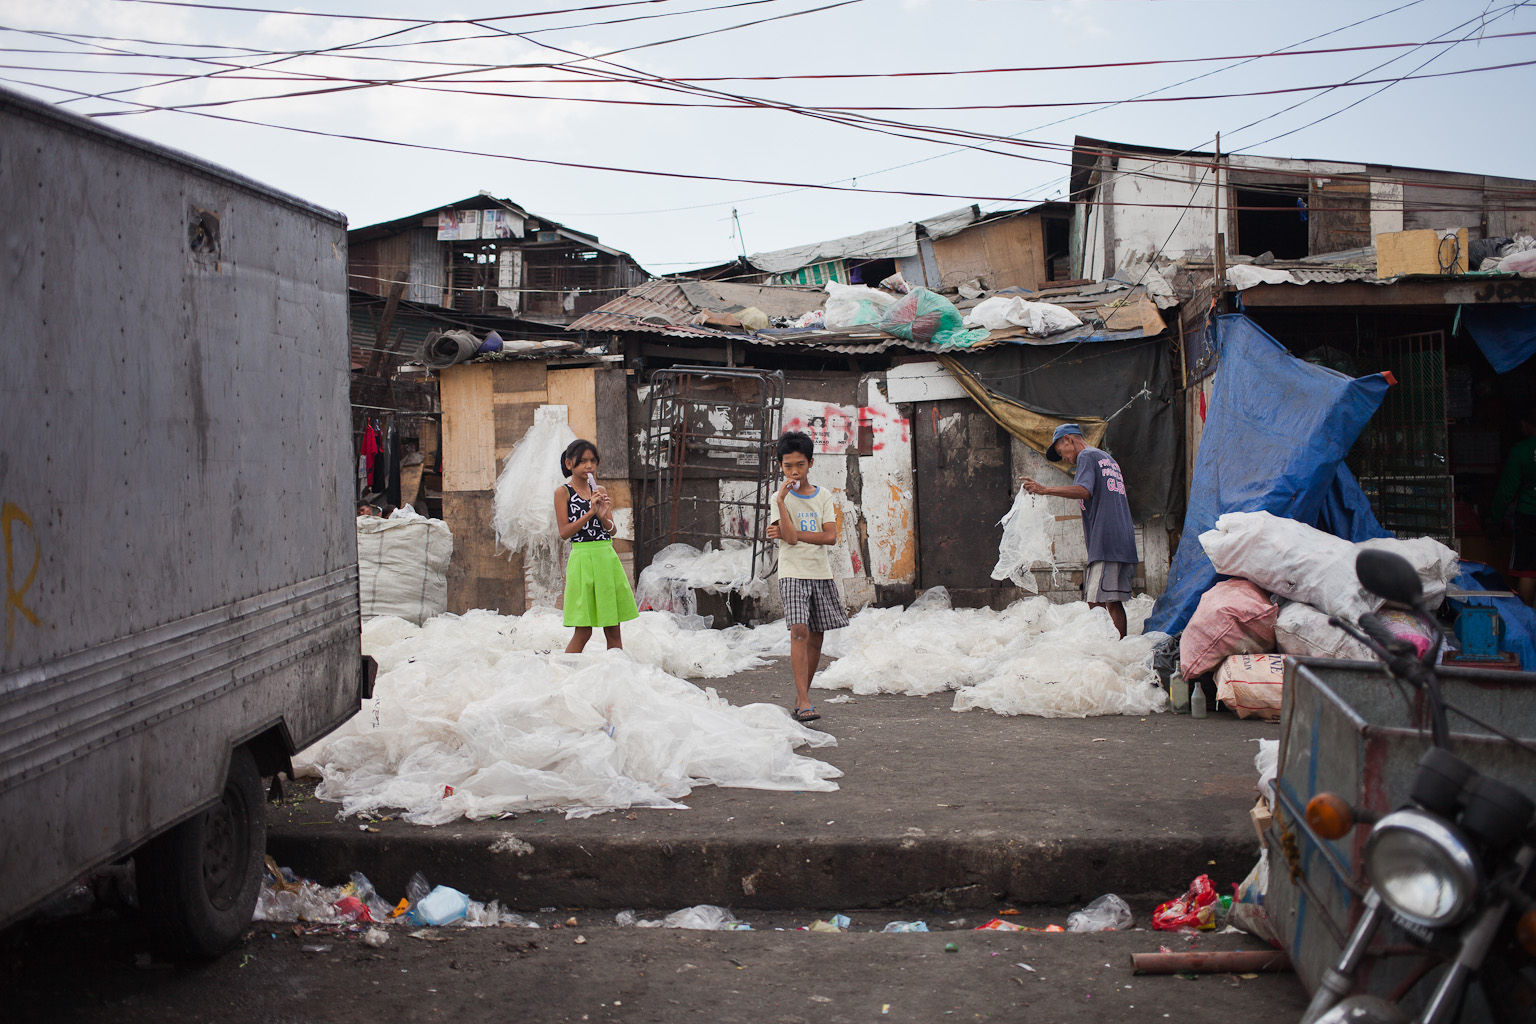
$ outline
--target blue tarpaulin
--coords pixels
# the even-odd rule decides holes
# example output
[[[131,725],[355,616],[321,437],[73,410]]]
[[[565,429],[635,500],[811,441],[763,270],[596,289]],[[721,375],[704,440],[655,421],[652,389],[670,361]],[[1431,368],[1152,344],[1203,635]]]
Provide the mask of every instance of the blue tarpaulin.
[[[1515,597],[1486,599],[1497,611],[1503,621],[1504,634],[1500,641],[1500,649],[1518,654],[1523,671],[1536,671],[1536,612]],[[1454,585],[1469,590],[1504,590],[1504,582],[1499,573],[1484,563],[1462,561],[1460,574],[1454,579]],[[1458,612],[1465,602],[1452,599],[1451,604]]]
[[[1341,461],[1386,394],[1388,383],[1380,373],[1353,379],[1335,371],[1299,360],[1244,315],[1223,315],[1217,322],[1219,359],[1212,398],[1198,452],[1182,536],[1171,567],[1168,586],[1147,621],[1146,628],[1175,634],[1184,628],[1204,592],[1220,579],[1199,542],[1199,534],[1213,528],[1220,514],[1236,511],[1266,511],[1311,525],[1321,523],[1326,508],[1330,530],[1347,529],[1351,540],[1383,535],[1358,486]]]
[[[1325,495],[1323,507],[1315,524],[1319,529],[1352,542],[1394,536],[1382,526],[1370,506],[1368,498],[1344,462],[1339,462],[1333,483]]]
[[[1496,372],[1501,374],[1512,370],[1536,353],[1536,306],[1528,304],[1506,305],[1469,305],[1461,307],[1460,319]]]

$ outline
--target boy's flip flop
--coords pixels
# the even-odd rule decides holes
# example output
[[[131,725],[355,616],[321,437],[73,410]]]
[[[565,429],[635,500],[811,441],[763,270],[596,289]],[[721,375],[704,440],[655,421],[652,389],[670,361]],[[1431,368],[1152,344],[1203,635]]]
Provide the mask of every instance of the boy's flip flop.
[[[815,706],[811,706],[803,709],[797,707],[792,712],[792,717],[795,721],[803,723],[817,720],[821,717],[815,710]]]

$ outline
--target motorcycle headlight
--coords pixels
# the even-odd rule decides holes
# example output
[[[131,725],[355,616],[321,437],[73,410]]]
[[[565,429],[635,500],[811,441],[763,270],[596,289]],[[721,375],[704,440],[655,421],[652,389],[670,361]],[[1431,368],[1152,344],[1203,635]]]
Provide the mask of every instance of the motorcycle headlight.
[[[1456,828],[1429,814],[1415,810],[1401,810],[1383,817],[1371,832],[1363,852],[1367,876],[1389,908],[1408,921],[1427,927],[1440,927],[1457,921],[1469,910],[1480,883],[1479,866],[1467,840]]]

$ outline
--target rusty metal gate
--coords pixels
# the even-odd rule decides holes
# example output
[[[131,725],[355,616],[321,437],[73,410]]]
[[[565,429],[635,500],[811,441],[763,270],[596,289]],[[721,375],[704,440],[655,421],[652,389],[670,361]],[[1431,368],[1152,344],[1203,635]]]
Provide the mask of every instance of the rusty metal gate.
[[[1454,483],[1450,472],[1445,359],[1445,332],[1434,331],[1376,339],[1374,345],[1375,369],[1390,371],[1397,380],[1348,456],[1348,463],[1365,491],[1381,525],[1401,537],[1430,536],[1450,545],[1454,540]]]
[[[640,447],[643,471],[637,526],[637,567],[648,565],[657,551],[674,542],[702,547],[706,542],[742,541],[752,545],[751,575],[759,576],[774,556],[765,536],[775,471],[774,446],[783,417],[784,381],[782,372],[689,366],[656,370],[650,379],[645,433]]]

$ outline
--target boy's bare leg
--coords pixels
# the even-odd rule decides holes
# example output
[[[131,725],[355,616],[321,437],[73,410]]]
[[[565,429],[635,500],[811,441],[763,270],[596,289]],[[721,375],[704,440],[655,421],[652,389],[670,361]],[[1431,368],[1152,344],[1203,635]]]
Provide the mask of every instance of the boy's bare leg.
[[[791,665],[796,691],[795,709],[810,707],[809,691],[814,662],[809,659],[811,634],[806,624],[797,623],[790,625],[791,645]],[[819,642],[817,646],[819,656]]]
[[[607,646],[608,649],[623,649],[621,630],[620,625],[604,626],[604,633]]]
[[[808,631],[806,643],[807,653],[807,670],[806,689],[804,694],[805,706],[810,706],[809,690],[819,667],[819,662],[825,634],[819,631]]]
[[[582,653],[592,634],[592,627],[575,627],[573,636],[566,649],[566,653]]]

